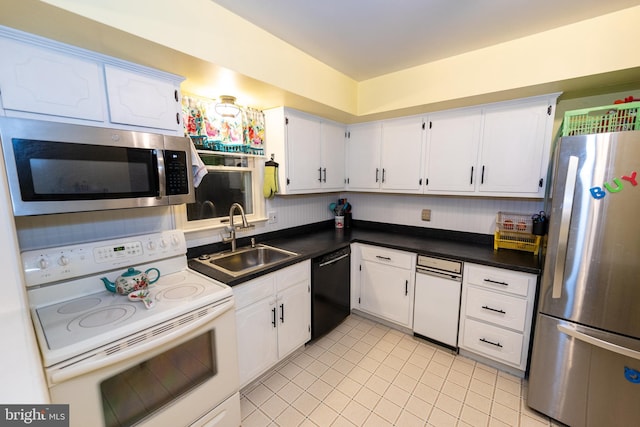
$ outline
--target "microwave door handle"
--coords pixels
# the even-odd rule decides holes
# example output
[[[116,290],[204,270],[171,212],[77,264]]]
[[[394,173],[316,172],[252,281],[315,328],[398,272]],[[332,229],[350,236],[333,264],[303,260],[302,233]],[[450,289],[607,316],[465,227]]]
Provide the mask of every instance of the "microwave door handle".
[[[574,328],[562,324],[558,324],[557,327],[558,331],[581,341],[618,354],[623,356],[632,358],[640,361],[640,352],[600,339],[579,331]]]
[[[553,299],[561,298],[564,279],[565,267],[568,245],[571,217],[572,215],[578,169],[579,158],[572,155],[569,159],[565,184],[565,188],[560,219],[560,223],[554,269],[552,296]]]

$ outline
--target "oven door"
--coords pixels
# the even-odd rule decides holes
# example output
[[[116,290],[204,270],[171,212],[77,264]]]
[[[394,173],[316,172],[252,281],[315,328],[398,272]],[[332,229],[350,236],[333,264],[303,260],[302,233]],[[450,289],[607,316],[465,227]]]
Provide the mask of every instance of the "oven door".
[[[108,354],[93,355],[63,368],[47,368],[52,403],[70,404],[70,426],[127,426],[131,425],[150,426],[189,426],[216,413],[216,425],[240,425],[239,384],[234,303],[232,299],[222,303],[202,308],[173,320],[165,326],[155,327],[152,332],[145,331],[108,346]],[[214,410],[223,402],[226,409],[219,411]],[[157,337],[147,338],[157,333]]]

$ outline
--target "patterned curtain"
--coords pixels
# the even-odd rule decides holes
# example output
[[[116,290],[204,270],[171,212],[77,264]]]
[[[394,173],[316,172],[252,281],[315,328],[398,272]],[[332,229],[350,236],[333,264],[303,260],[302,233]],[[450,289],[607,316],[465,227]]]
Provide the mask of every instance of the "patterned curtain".
[[[197,149],[231,153],[242,153],[256,155],[264,155],[264,115],[261,111],[246,107],[238,106],[240,112],[234,117],[223,116],[217,113],[215,107],[217,103],[213,100],[191,96],[183,96],[182,101],[182,110],[185,135],[190,137]]]

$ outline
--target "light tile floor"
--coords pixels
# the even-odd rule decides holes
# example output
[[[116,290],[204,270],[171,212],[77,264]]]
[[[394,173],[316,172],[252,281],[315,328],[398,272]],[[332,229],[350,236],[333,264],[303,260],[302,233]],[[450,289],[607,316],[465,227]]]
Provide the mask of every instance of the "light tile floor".
[[[351,315],[332,332],[299,350],[278,366],[241,390],[242,427],[283,426],[376,426],[431,426],[435,427],[454,426],[509,426],[532,427],[558,425],[542,415],[529,409],[525,403],[526,381],[470,359],[444,350],[425,341],[356,315]]]

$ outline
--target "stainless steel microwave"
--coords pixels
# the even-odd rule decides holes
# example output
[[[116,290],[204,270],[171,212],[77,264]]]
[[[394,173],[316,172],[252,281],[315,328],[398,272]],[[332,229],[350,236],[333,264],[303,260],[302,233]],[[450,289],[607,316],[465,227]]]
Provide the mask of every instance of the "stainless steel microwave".
[[[191,203],[195,200],[191,169],[190,143],[189,138],[148,133],[25,119],[0,117],[0,136],[14,215],[18,216],[156,206]]]

